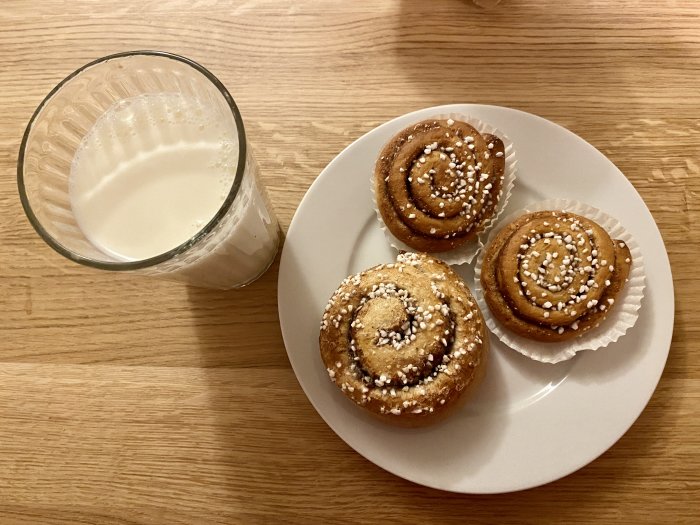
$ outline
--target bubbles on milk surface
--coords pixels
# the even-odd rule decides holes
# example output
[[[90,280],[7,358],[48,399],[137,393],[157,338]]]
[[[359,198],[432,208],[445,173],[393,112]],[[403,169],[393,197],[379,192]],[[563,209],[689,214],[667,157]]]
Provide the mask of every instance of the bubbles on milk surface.
[[[104,252],[122,260],[138,260],[161,254],[189,240],[211,220],[223,204],[231,188],[238,160],[238,146],[235,125],[229,114],[219,114],[215,109],[204,106],[199,100],[176,93],[160,93],[143,95],[118,102],[102,115],[84,138],[73,159],[70,178],[70,197],[78,224],[89,239]]]

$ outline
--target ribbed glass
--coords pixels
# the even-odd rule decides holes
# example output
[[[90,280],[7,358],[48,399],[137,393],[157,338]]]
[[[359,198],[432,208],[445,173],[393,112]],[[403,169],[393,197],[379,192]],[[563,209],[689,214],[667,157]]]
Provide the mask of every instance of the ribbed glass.
[[[27,127],[21,146],[18,165],[18,185],[23,206],[32,225],[50,246],[69,259],[96,268],[121,271],[132,270],[207,287],[230,288],[241,286],[255,279],[269,267],[278,249],[279,227],[259,179],[257,165],[247,144],[241,116],[231,96],[218,79],[200,65],[186,58],[162,52],[142,51],[114,55],[97,60],[77,70],[53,89],[37,109]],[[235,175],[227,197],[218,212],[192,238],[164,253],[143,260],[127,261],[117,259],[95,247],[80,229],[71,206],[69,180],[73,158],[83,139],[101,115],[121,101],[142,95],[174,92],[197,102],[224,119],[228,138],[239,150]]]

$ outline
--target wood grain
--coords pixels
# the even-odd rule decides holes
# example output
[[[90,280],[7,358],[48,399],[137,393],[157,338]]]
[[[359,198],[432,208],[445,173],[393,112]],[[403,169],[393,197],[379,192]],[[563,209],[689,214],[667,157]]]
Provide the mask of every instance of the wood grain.
[[[700,4],[695,0],[506,0],[487,12],[467,1],[223,0],[123,0],[119,2],[3,0],[0,12],[0,421],[0,522],[4,524],[160,524],[354,522],[481,523],[700,523],[700,286],[696,270],[700,249]],[[496,496],[468,496],[443,493],[411,484],[379,469],[348,448],[319,418],[299,387],[285,355],[276,312],[276,265],[253,286],[237,292],[213,292],[127,275],[110,275],[68,263],[44,245],[25,220],[16,191],[16,160],[21,134],[34,108],[58,81],[81,64],[108,53],[141,48],[166,49],[198,60],[221,78],[238,101],[276,211],[286,229],[306,189],[326,164],[351,141],[387,119],[409,111],[441,103],[468,102],[505,105],[536,113],[566,126],[599,148],[621,168],[648,204],[662,232],[672,263],[676,297],[676,325],[668,364],[650,404],[628,433],[597,461],[560,481],[526,492]]]

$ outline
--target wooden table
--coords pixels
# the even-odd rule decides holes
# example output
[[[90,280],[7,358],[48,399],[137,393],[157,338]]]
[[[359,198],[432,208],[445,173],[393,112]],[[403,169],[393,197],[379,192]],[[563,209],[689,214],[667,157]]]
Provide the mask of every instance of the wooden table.
[[[609,523],[700,523],[700,285],[696,270],[700,253],[700,5],[696,0],[580,1],[570,0],[507,0],[487,12],[465,1],[163,0],[124,0],[98,3],[86,0],[2,0],[0,24],[0,524],[145,523],[168,524],[330,522]],[[285,229],[307,188],[325,165],[350,142],[386,120],[409,111],[441,103],[472,102],[510,106],[544,116],[566,126],[599,148],[626,174],[648,204],[662,232],[671,260],[676,288],[676,326],[668,363],[656,393],[632,429],[597,461],[561,480],[527,492],[495,496],[455,495],[425,488],[389,475],[351,450],[320,419],[302,392],[288,363],[280,333],[276,304],[277,264],[253,286],[240,291],[220,292],[92,270],[65,261],[40,240],[24,217],[16,192],[15,169],[20,138],[33,109],[59,80],[82,64],[106,54],[138,48],[165,49],[198,60],[222,79],[238,102],[276,210]]]

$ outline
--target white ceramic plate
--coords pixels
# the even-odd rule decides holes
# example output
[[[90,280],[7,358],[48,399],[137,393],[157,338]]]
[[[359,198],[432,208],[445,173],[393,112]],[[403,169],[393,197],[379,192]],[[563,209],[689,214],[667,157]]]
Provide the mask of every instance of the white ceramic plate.
[[[278,292],[280,323],[290,362],[305,393],[324,420],[351,447],[377,465],[401,477],[431,487],[465,493],[497,493],[524,489],[550,482],[581,468],[607,450],[626,432],[647,404],[664,368],[672,336],[674,309],[673,283],[667,254],[657,226],[640,196],[626,178],[604,155],[570,131],[541,118],[509,108],[477,105],[452,105],[425,109],[398,118],[376,128],[350,145],[327,166],[305,195],[290,225],[281,261]],[[484,383],[464,408],[440,425],[423,429],[395,428],[371,418],[349,401],[329,380],[318,351],[319,318],[328,299],[344,277],[376,264],[393,261],[396,254],[383,237],[373,210],[369,179],[378,153],[388,139],[407,125],[439,113],[460,112],[483,120],[507,133],[516,147],[519,160],[518,180],[504,216],[529,202],[558,197],[571,198],[593,205],[616,217],[639,243],[646,263],[647,287],[639,319],[634,328],[614,345],[597,352],[582,352],[572,360],[553,365],[535,362],[504,346],[492,335],[492,356]],[[473,289],[473,266],[456,267]]]

